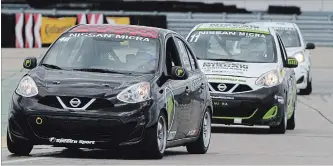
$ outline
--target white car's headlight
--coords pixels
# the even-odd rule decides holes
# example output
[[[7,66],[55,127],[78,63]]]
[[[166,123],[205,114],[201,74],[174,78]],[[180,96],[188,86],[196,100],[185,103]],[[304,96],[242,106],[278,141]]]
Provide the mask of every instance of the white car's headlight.
[[[270,71],[264,74],[257,79],[256,84],[259,86],[266,87],[270,87],[278,85],[280,82],[280,77],[277,70],[274,70]]]
[[[16,93],[24,97],[30,97],[34,96],[38,94],[38,89],[36,84],[34,80],[29,76],[26,76],[22,78],[19,83],[18,87],[16,89]]]
[[[304,55],[300,53],[298,53],[294,55],[294,58],[296,58],[299,64],[300,63],[304,61]]]
[[[150,83],[148,82],[142,82],[130,86],[125,89],[117,95],[117,99],[123,102],[130,103],[137,103],[145,101],[150,99]]]

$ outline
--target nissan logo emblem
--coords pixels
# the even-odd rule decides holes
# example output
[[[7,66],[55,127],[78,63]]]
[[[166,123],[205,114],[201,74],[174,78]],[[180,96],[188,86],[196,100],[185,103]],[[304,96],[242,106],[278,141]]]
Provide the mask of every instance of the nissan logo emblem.
[[[69,102],[72,107],[78,107],[81,103],[81,102],[78,98],[74,98],[69,101],[71,102]]]
[[[219,91],[225,91],[227,88],[228,87],[224,84],[219,84],[217,87]]]

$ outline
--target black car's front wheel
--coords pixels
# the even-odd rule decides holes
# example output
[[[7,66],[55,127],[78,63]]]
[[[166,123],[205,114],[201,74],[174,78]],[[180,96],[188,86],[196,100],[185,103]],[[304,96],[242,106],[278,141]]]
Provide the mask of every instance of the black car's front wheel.
[[[201,126],[199,138],[194,142],[186,146],[188,152],[192,154],[205,154],[209,148],[211,136],[211,115],[209,109],[207,108],[204,114],[204,116],[203,121]]]
[[[158,119],[157,123],[146,131],[146,135],[145,135],[143,148],[145,149],[147,153],[146,152],[147,157],[155,159],[159,159],[163,158],[164,152],[166,148],[167,140],[167,123],[165,114],[162,112],[161,112],[158,118]]]
[[[25,156],[29,155],[33,148],[33,145],[28,142],[24,141],[25,142],[21,141],[23,142],[20,141],[16,142],[11,142],[13,141],[9,138],[9,134],[7,130],[7,147],[9,151],[10,152],[17,155]]]
[[[295,128],[295,124],[296,126],[295,122],[296,120],[295,113],[296,115],[296,111],[295,109],[291,117],[287,122],[287,129],[290,130],[294,130]]]

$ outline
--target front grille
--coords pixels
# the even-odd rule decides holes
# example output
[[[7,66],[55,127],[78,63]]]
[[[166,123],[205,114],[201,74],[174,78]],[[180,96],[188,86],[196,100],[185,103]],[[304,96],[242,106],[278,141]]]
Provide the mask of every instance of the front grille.
[[[66,106],[70,108],[79,108],[85,106],[92,98],[85,97],[81,97],[67,96],[63,96],[59,97]],[[74,98],[76,98],[80,100],[82,102],[76,107],[71,106],[70,101]]]
[[[224,107],[219,108],[215,109],[214,110],[214,116],[221,117],[248,117],[252,115],[256,110],[259,106],[259,103],[255,102],[252,102],[248,101],[244,102],[240,101],[239,104],[235,104],[234,106]]]
[[[233,90],[234,93],[239,92],[243,92],[250,91],[253,89],[247,85],[243,84],[240,84],[237,86],[238,87]]]
[[[224,83],[210,83],[210,84],[215,91],[224,92],[226,92],[233,88],[235,85],[236,84]],[[219,85],[226,85],[224,86],[226,87],[223,91],[219,90],[219,87],[218,89]]]
[[[118,139],[126,139],[131,133],[137,124],[137,122],[127,123],[129,124],[124,124],[117,120],[111,119],[86,118],[79,118],[55,116],[40,116],[43,120],[43,124],[39,125],[35,122],[37,116],[29,116],[28,119],[29,124],[34,133],[39,137],[44,138],[56,137],[61,138],[83,139],[90,140],[95,140],[104,141]]]
[[[237,86],[232,92],[232,93],[243,92],[254,90],[251,87],[245,84],[240,84],[236,85],[238,84],[224,83],[210,83],[210,84],[213,89],[210,89],[210,91],[214,90],[218,92],[227,92],[236,86]],[[219,86],[222,87],[227,87],[222,91],[218,88]]]
[[[85,106],[92,98],[86,97],[65,96],[58,96],[61,101],[63,102],[66,107],[71,108],[80,108]],[[106,99],[97,98],[92,104],[88,106],[86,110],[96,110],[109,108],[113,108],[114,106],[112,102]],[[57,96],[45,96],[39,100],[39,103],[50,107],[61,109],[63,109],[63,108],[60,102],[58,101]],[[76,107],[71,106],[70,101],[74,98],[77,98],[82,102]]]
[[[62,109],[63,108],[57,99],[56,96],[46,96],[42,98],[38,101],[40,104],[41,104],[51,107]]]

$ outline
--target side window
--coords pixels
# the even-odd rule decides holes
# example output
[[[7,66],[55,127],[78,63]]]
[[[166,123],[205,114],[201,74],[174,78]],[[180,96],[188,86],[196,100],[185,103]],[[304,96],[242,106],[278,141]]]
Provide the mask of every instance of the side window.
[[[176,44],[175,43],[172,37],[170,37],[166,39],[166,50],[165,48],[166,54],[166,64],[167,74],[170,75],[172,67],[177,66],[181,66],[182,68],[182,65],[180,61],[179,54],[177,50]]]
[[[183,66],[189,71],[191,71],[192,70],[189,58],[188,53],[186,49],[186,47],[183,41],[176,37],[175,40],[177,44],[178,48],[178,52],[181,58]]]

